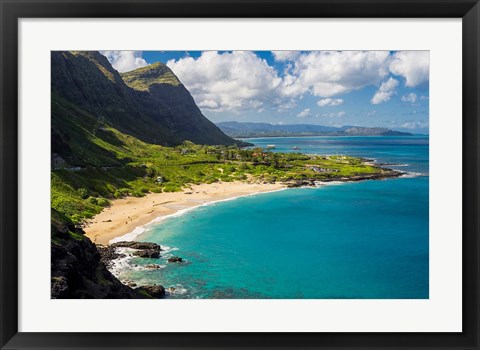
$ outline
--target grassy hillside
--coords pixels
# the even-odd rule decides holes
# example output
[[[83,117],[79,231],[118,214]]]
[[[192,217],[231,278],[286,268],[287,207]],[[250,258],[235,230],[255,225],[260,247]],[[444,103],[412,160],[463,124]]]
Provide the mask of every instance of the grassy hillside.
[[[128,298],[151,297],[142,290],[135,290],[121,284],[107,269],[96,246],[86,237],[79,225],[100,212],[114,199],[129,196],[140,197],[150,193],[181,191],[194,184],[239,181],[264,182],[284,182],[301,186],[305,180],[359,179],[372,176],[391,176],[391,171],[371,166],[356,158],[338,156],[328,157],[275,153],[258,148],[244,149],[245,143],[232,139],[204,117],[190,94],[168,67],[159,63],[122,74],[114,70],[106,58],[97,52],[52,52],[51,130],[52,136],[51,209],[51,294],[52,298]]]
[[[204,146],[186,142],[175,147],[167,147],[146,143],[113,128],[103,125],[94,133],[87,130],[80,124],[75,124],[75,139],[69,140],[73,153],[86,156],[84,166],[71,166],[67,163],[51,172],[52,189],[52,207],[70,218],[77,223],[98,213],[109,204],[110,199],[126,196],[142,196],[149,192],[164,192],[179,191],[192,184],[236,181],[246,181],[287,182],[292,180],[311,179],[319,180],[367,174],[381,173],[383,170],[363,163],[360,159],[340,156],[325,157],[296,154],[285,154],[269,152],[258,148],[242,149],[235,146]]]
[[[227,136],[217,127],[203,116],[190,94],[167,66],[158,63],[119,75],[105,57],[96,52],[52,52],[52,165],[51,180],[52,188],[51,207],[76,223],[92,217],[109,204],[109,200],[129,195],[142,196],[149,192],[164,192],[179,191],[193,184],[240,180],[251,181],[282,182],[305,179],[315,180],[348,177],[365,174],[381,174],[384,170],[364,164],[360,159],[341,157],[322,157],[297,154],[278,154],[259,149],[241,149],[235,144],[242,144]]]
[[[66,154],[63,146],[69,145],[71,123],[81,124],[88,131],[96,133],[101,124],[111,126],[125,134],[133,136],[145,142],[163,145],[177,145],[186,140],[201,144],[222,145],[231,145],[242,142],[233,139],[226,135],[202,114],[188,91],[167,66],[158,63],[120,75],[111,65],[105,57],[94,51],[75,51],[71,52],[52,52],[52,128],[57,132],[52,134],[53,145],[60,138],[61,147],[57,147],[52,151],[66,157],[77,154],[73,152]],[[73,163],[75,159],[69,159]]]

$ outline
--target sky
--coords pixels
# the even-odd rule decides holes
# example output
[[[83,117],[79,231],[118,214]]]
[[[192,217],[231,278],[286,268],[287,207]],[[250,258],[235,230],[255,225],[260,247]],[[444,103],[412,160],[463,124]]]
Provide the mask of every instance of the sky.
[[[118,71],[125,72],[160,61],[170,67],[192,95],[203,114],[213,122],[227,121],[262,122],[274,124],[312,124],[332,126],[350,125],[386,128],[414,133],[428,134],[429,126],[429,51],[194,51],[101,51]]]

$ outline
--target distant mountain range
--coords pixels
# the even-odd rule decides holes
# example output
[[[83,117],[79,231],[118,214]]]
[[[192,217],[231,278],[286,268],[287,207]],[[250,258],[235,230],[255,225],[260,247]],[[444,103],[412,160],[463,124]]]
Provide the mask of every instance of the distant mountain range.
[[[371,127],[348,126],[338,127],[333,127],[317,125],[303,124],[276,125],[265,123],[241,122],[220,122],[216,124],[224,133],[233,138],[266,137],[302,136],[410,136],[410,133],[395,131],[387,128]]]

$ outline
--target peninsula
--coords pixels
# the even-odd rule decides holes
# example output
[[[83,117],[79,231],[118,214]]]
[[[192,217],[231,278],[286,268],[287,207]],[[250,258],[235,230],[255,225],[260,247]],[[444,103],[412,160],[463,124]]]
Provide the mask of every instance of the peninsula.
[[[309,155],[298,153],[279,153],[272,149],[264,149],[230,137],[202,115],[189,92],[167,66],[157,63],[123,74],[118,73],[103,56],[96,52],[52,52],[52,153],[51,157],[52,259],[51,298],[137,298],[163,295],[155,285],[148,290],[135,290],[121,283],[108,271],[93,242],[105,245],[147,223],[192,207],[217,201],[290,187],[315,186],[320,182],[337,181],[355,181],[399,176],[400,172],[378,166],[368,160],[340,155]],[[152,250],[158,254],[158,246]]]

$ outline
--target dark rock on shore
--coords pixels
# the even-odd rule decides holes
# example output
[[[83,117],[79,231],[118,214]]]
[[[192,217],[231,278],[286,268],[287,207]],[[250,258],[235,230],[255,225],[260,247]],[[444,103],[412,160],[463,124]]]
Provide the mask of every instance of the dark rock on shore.
[[[181,262],[184,260],[180,257],[174,256],[172,258],[171,256],[168,260],[169,263]]]
[[[124,247],[134,249],[149,249],[161,251],[161,248],[159,244],[149,242],[145,242],[125,241],[121,241],[123,242],[118,242],[111,244],[111,247]]]
[[[149,269],[158,269],[162,268],[162,266],[157,264],[149,264],[144,266],[146,267],[144,268]]]
[[[397,177],[402,176],[403,172],[385,168],[383,168],[383,172],[379,173],[369,174],[360,175],[345,179],[341,180],[328,180],[331,181],[353,181],[374,180],[379,180],[393,177]]]
[[[144,258],[159,258],[161,249],[161,246],[155,243],[146,242],[121,241],[123,242],[118,242],[111,245],[110,247],[114,249],[119,247],[123,247],[132,249],[136,250],[133,255]]]
[[[347,182],[369,180],[376,180],[394,177],[400,177],[403,173],[399,171],[384,168],[382,173],[364,174],[355,176],[345,177],[333,177],[322,179],[310,179],[291,180],[285,183],[288,188],[292,188],[310,186],[315,187],[317,182],[329,182],[336,181]]]
[[[157,250],[150,249],[146,249],[144,250],[140,250],[133,252],[133,255],[143,258],[159,258],[160,254],[161,253]]]
[[[315,186],[315,180],[295,180],[287,183],[287,187],[290,188],[302,187],[309,186]]]
[[[111,246],[100,245],[96,245],[97,249],[99,252],[101,257],[101,261],[107,266],[107,268],[111,267],[112,263],[112,260],[119,259],[125,257],[125,254],[119,253],[116,250],[116,249]]]
[[[154,298],[163,298],[165,295],[165,289],[163,286],[159,285],[154,285],[152,286],[142,286],[135,289],[135,291],[145,294],[145,293],[150,296]]]
[[[114,299],[124,298],[129,299],[146,298],[146,296],[123,284],[107,270],[106,266],[101,260],[101,256],[95,245],[87,237],[77,232],[73,223],[60,213],[52,209],[51,230],[51,298],[56,299],[105,299],[103,298]]]

